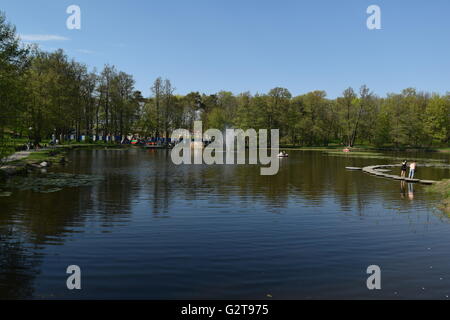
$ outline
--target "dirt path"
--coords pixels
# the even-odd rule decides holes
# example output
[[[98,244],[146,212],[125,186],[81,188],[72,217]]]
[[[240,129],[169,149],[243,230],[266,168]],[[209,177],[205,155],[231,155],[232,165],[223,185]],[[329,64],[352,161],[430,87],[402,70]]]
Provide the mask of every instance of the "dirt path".
[[[20,160],[29,156],[33,151],[31,150],[29,151],[23,151],[17,152],[7,157],[1,161],[4,164],[15,161]]]

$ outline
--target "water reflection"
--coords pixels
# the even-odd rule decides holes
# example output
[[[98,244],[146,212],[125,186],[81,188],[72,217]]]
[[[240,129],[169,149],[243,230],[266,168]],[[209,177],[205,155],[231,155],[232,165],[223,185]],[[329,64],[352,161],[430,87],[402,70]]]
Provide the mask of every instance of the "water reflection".
[[[79,245],[77,259],[88,255],[91,266],[109,265],[115,272],[132,274],[142,272],[142,263],[150,274],[159,274],[168,268],[174,275],[161,274],[162,280],[155,280],[150,288],[136,288],[142,291],[140,297],[152,297],[150,292],[158,292],[165,297],[187,298],[187,293],[195,284],[188,281],[181,287],[166,287],[182,275],[187,279],[200,268],[214,280],[231,272],[238,287],[239,277],[234,272],[240,272],[248,277],[249,265],[258,270],[258,264],[275,261],[282,266],[265,266],[274,272],[270,277],[255,279],[254,290],[272,282],[280,283],[282,275],[298,279],[299,270],[313,277],[310,261],[299,254],[315,258],[318,265],[337,264],[336,259],[343,257],[354,262],[366,259],[362,249],[368,245],[373,247],[380,237],[374,230],[393,240],[388,245],[404,241],[413,241],[410,236],[433,223],[448,226],[448,220],[432,218],[432,196],[424,194],[423,187],[402,181],[400,185],[401,197],[395,181],[369,176],[361,172],[344,170],[346,166],[360,167],[374,163],[374,159],[364,159],[329,156],[320,152],[290,152],[290,157],[280,162],[280,172],[275,176],[261,176],[259,166],[245,165],[186,165],[176,166],[172,164],[169,152],[136,150],[126,151],[91,150],[74,152],[70,157],[70,163],[65,167],[51,170],[80,174],[92,174],[104,176],[104,181],[93,186],[67,189],[56,193],[45,194],[14,190],[12,197],[0,199],[0,298],[23,298],[36,297],[46,289],[34,287],[37,280],[49,286],[55,281],[48,273],[50,268],[62,269],[62,261],[47,254],[50,247],[63,258],[72,259],[72,253],[64,247]],[[438,180],[450,176],[450,169],[426,169],[419,172],[427,178]],[[407,215],[405,221],[391,223],[395,214],[400,212]],[[88,297],[104,297],[104,291],[94,292],[85,291]],[[397,252],[398,247],[380,247],[380,252]],[[136,285],[136,279],[121,283],[126,287]],[[417,256],[411,255],[400,263],[415,261]],[[192,256],[205,264],[199,266],[188,258]],[[391,160],[375,159],[377,164],[389,164]],[[379,229],[370,223],[379,220],[384,229]],[[447,227],[437,234],[446,238]],[[191,261],[191,265],[181,264],[179,259]],[[289,250],[281,259],[279,250]],[[247,245],[264,247],[250,250]],[[256,297],[253,292],[248,292],[250,297]],[[103,284],[100,275],[98,287]],[[294,289],[285,287],[287,293]],[[155,255],[161,262],[155,261]]]
[[[404,181],[402,181],[400,182],[401,186],[401,197],[403,198],[407,198],[410,200],[414,200],[414,184],[412,183],[407,183]]]
[[[19,230],[12,225],[5,226],[1,224],[0,229],[0,299],[20,299],[32,297],[34,292],[34,282],[35,276],[39,274],[39,266],[41,262],[41,258],[37,255],[33,254],[33,250],[29,248],[26,242],[17,235]]]
[[[412,183],[408,183],[408,198],[409,200],[413,200],[414,198],[414,184]]]

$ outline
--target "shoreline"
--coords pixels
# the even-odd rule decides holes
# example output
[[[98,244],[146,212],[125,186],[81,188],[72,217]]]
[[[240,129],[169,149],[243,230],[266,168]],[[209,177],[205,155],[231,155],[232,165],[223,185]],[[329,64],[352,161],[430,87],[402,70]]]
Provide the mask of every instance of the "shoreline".
[[[14,153],[8,156],[6,162],[0,164],[0,181],[15,175],[24,174],[31,170],[40,169],[54,165],[58,165],[62,162],[66,162],[65,156],[68,151],[76,149],[124,149],[136,147],[132,145],[125,145],[110,143],[78,143],[74,144],[67,144],[47,147],[40,150],[20,151]],[[352,151],[344,155],[364,155],[364,153],[368,153],[376,151],[381,152],[413,152],[436,153],[450,153],[450,148],[445,147],[432,149],[428,148],[380,148],[361,145],[353,147]],[[342,150],[343,146],[334,145],[326,147],[305,147],[289,145],[282,145],[278,148],[295,151],[312,151],[337,152]],[[49,166],[40,166],[42,162],[46,162]]]
[[[450,148],[448,147],[431,148],[411,147],[398,148],[394,147],[377,147],[364,145],[360,145],[352,148],[352,152],[362,152],[366,151],[368,152],[372,151],[387,152],[416,152],[439,153],[450,153]],[[280,149],[294,150],[317,151],[339,151],[345,148],[345,146],[337,145],[325,146],[317,146],[307,147],[291,145],[280,145]]]
[[[10,178],[17,175],[26,175],[34,171],[60,165],[64,165],[67,161],[66,156],[69,151],[76,149],[128,149],[136,147],[132,145],[109,144],[87,143],[80,143],[74,144],[61,145],[44,148],[40,150],[20,151],[9,156],[5,163],[0,166],[0,182],[5,181]],[[427,192],[439,194],[441,199],[435,206],[450,215],[450,195],[448,191],[450,187],[450,179],[438,181],[431,181],[425,180],[424,183],[430,185],[426,187]],[[430,152],[449,152],[448,148],[430,150],[418,149],[401,150],[387,149],[380,149],[365,147],[355,147],[353,151],[355,155],[367,153],[368,155],[372,151],[399,151],[410,152],[415,151]],[[306,151],[321,151],[333,153],[340,151],[341,146],[323,147],[294,147],[284,146],[279,149]],[[396,177],[390,175],[377,172],[367,172],[370,173],[396,179]],[[387,165],[373,166],[381,168]],[[350,153],[342,155],[352,155],[352,151]]]
[[[433,185],[427,187],[426,190],[427,192],[432,193],[439,195],[440,199],[440,203],[436,206],[440,209],[446,214],[450,214],[450,179],[445,179],[438,182]]]
[[[10,155],[6,158],[5,162],[0,165],[0,181],[5,180],[13,176],[27,173],[34,170],[47,168],[56,165],[60,165],[67,162],[66,155],[68,151],[76,149],[99,149],[128,148],[128,145],[104,144],[105,145],[90,143],[88,144],[76,144],[60,145],[51,147],[43,148],[39,150],[21,151],[16,152]]]

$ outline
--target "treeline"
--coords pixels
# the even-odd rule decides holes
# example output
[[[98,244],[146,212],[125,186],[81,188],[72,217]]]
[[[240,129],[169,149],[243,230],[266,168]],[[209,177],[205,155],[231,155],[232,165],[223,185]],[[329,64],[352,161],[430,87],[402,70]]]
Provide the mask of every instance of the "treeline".
[[[326,91],[316,91],[293,97],[287,89],[277,87],[266,94],[251,95],[247,92],[234,97],[230,92],[221,92],[208,98],[202,109],[206,111],[203,120],[211,127],[222,128],[227,127],[280,129],[281,143],[308,146],[326,146],[331,143],[338,143],[349,146],[361,143],[379,146],[390,146],[397,147],[412,146],[417,147],[448,146],[450,137],[450,93],[444,96],[420,92],[409,87],[398,94],[389,94],[384,98],[376,96],[366,86],[362,86],[357,93],[353,88],[346,89],[338,99],[326,99]]]
[[[183,96],[174,94],[174,89],[170,81],[158,78],[151,87],[152,97],[146,99],[134,129],[143,136],[168,137],[172,130],[179,128],[193,129],[194,120],[202,120],[204,128],[215,128],[223,130],[227,128],[256,129],[280,129],[281,144],[305,146],[326,146],[332,143],[354,146],[357,142],[382,147],[433,147],[448,146],[450,141],[450,94],[444,95],[425,93],[409,88],[398,94],[389,94],[385,97],[378,97],[364,85],[356,92],[351,88],[346,89],[341,96],[335,99],[326,99],[326,91],[316,91],[293,97],[286,88],[274,88],[266,94],[252,94],[247,92],[236,95],[225,90],[213,95],[208,95],[192,92]]]
[[[286,88],[274,88],[266,94],[251,94],[247,92],[236,95],[225,91],[210,95],[193,92],[183,96],[175,94],[175,89],[169,80],[156,79],[151,87],[152,97],[146,98],[134,87],[135,82],[132,76],[107,64],[101,71],[89,70],[87,66],[67,57],[61,49],[50,53],[20,43],[14,27],[0,13],[0,147],[10,135],[26,137],[37,143],[54,135],[62,140],[68,135],[84,135],[121,136],[135,134],[147,137],[168,137],[175,128],[192,128],[195,120],[202,120],[205,128],[280,129],[281,143],[308,146],[325,146],[333,142],[351,146],[357,143],[364,143],[379,146],[418,146],[422,147],[439,146],[448,146],[450,135],[450,93],[444,96],[407,89],[398,94],[390,94],[386,97],[378,97],[364,85],[357,91],[351,88],[346,89],[338,99],[327,99],[325,91],[316,91],[294,97]]]

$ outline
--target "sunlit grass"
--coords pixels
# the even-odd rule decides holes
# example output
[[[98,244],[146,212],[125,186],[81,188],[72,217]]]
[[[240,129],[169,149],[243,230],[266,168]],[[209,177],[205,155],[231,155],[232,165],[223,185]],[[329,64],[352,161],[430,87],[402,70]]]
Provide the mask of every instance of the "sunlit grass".
[[[401,157],[397,156],[390,156],[382,153],[374,152],[354,151],[350,152],[336,151],[326,151],[325,153],[331,156],[335,156],[351,158],[374,159],[384,159],[393,160],[397,162],[400,162],[404,160],[404,156]],[[425,162],[445,162],[445,159],[435,159],[424,157],[417,157],[417,156],[413,158],[417,160],[422,160]]]
[[[446,179],[438,182],[432,185],[427,187],[425,191],[438,194],[442,197],[442,201],[439,207],[439,208],[443,210],[445,213],[450,214],[450,179]]]

